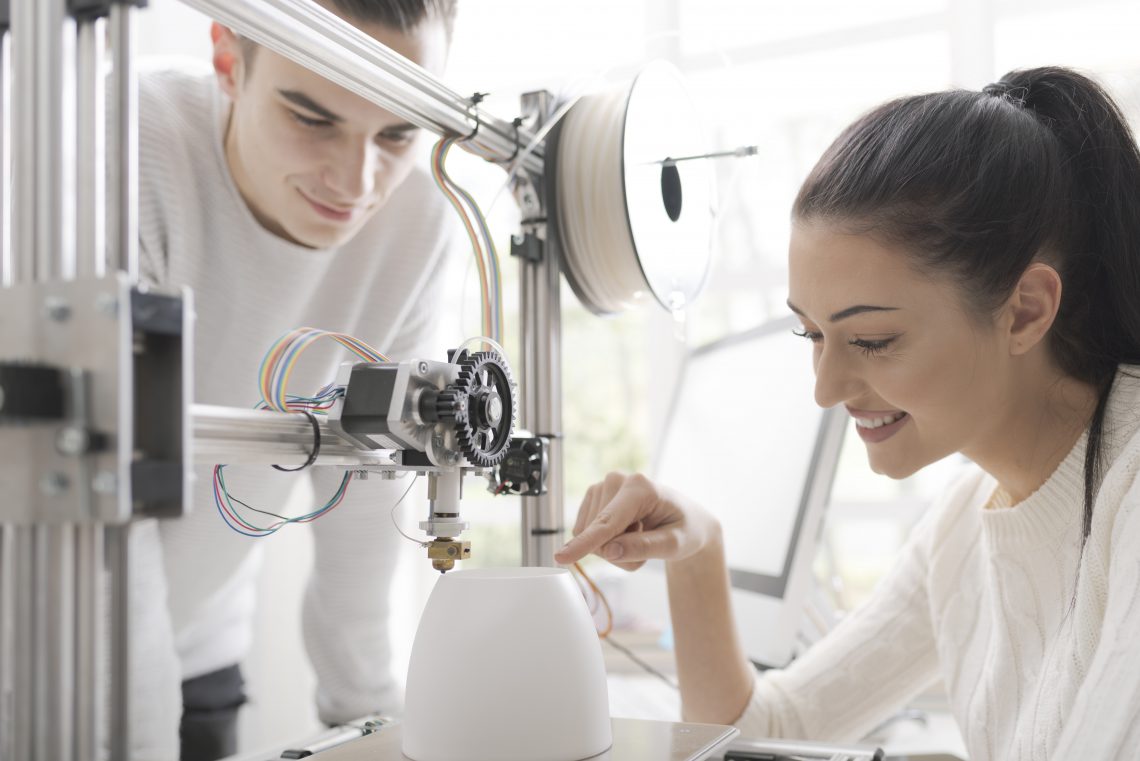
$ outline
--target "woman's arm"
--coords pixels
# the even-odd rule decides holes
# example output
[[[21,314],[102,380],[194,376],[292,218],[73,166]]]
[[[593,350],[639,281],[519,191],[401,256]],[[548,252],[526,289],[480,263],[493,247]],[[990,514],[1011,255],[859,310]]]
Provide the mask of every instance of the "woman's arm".
[[[731,724],[740,717],[748,703],[754,684],[754,670],[746,658],[735,626],[730,601],[730,585],[722,535],[718,523],[714,538],[700,551],[691,557],[666,562],[669,599],[684,720],[693,722]]]
[[[937,673],[938,661],[929,612],[926,585],[927,529],[919,528],[869,602],[848,616],[834,631],[785,670],[768,672],[759,680],[742,652],[732,613],[723,540],[719,522],[694,502],[641,476],[608,475],[605,481],[590,487],[578,515],[573,538],[554,558],[568,564],[593,551],[626,570],[635,570],[651,557],[665,560],[684,715],[687,720],[737,724],[746,736],[854,741],[927,685]]]

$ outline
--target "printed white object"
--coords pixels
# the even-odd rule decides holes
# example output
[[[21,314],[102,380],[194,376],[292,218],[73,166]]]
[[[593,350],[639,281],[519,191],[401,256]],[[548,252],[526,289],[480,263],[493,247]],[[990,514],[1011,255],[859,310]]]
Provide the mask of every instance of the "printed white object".
[[[429,597],[412,648],[407,684],[402,753],[414,761],[577,761],[601,754],[613,745],[606,678],[599,639],[581,594],[567,570],[529,567],[456,571],[442,575]]]

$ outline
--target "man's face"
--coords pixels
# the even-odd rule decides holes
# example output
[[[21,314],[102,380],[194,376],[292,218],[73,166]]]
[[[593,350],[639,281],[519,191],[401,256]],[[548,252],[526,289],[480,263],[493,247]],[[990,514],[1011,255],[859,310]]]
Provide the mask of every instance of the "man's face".
[[[226,156],[232,175],[245,201],[262,226],[284,239],[314,248],[336,247],[351,239],[399,187],[412,169],[419,130],[404,120],[262,46],[251,59],[245,57],[229,31],[215,45],[215,66],[219,60],[218,49],[229,42],[233,65],[228,74],[219,67],[219,81],[234,103],[226,136]],[[442,74],[448,48],[443,22],[429,17],[408,34],[378,24],[354,24],[376,39],[436,75]]]

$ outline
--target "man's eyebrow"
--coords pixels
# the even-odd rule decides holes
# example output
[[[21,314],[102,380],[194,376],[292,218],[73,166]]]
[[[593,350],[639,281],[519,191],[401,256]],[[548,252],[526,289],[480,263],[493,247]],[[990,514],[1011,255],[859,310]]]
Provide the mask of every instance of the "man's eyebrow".
[[[387,127],[382,131],[391,133],[392,132],[403,133],[415,131],[420,129],[420,126],[414,124],[405,122]]]
[[[279,95],[292,103],[305,109],[331,122],[342,122],[343,118],[317,103],[304,93],[293,90],[277,89]]]
[[[834,323],[855,315],[868,312],[887,311],[897,311],[898,307],[893,307],[866,305],[854,305],[833,314],[829,317],[829,321]],[[786,302],[788,307],[794,312],[802,317],[805,316],[802,311],[789,301]]]

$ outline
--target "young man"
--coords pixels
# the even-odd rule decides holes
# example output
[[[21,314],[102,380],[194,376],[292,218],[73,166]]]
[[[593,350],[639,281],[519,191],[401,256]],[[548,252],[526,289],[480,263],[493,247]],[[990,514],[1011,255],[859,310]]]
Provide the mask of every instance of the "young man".
[[[190,285],[196,298],[195,403],[251,408],[258,401],[258,365],[270,344],[289,329],[308,326],[354,334],[394,358],[443,356],[432,340],[453,218],[425,168],[415,167],[417,127],[215,23],[213,70],[200,75],[166,68],[140,77],[140,253],[142,278],[164,289]],[[251,647],[259,541],[229,531],[213,503],[211,467],[197,467],[194,505],[181,520],[137,525],[133,539],[132,745],[137,759],[177,757],[180,729],[182,761],[218,758],[236,752],[236,711],[244,701],[239,664]],[[390,674],[386,599],[398,546],[387,515],[407,483],[355,479],[338,509],[313,524],[314,564],[305,593],[302,617],[305,644],[317,676],[317,709],[322,721],[338,723],[369,712],[399,710],[399,691]],[[328,9],[436,75],[443,73],[456,0],[315,0]],[[225,471],[229,492],[253,507],[278,513],[299,478],[311,477],[317,506],[334,494],[344,471],[314,467],[301,474],[280,473],[265,466],[231,466]],[[315,347],[306,354],[290,381],[289,392],[311,394],[334,377],[337,364],[347,358],[339,347]]]

